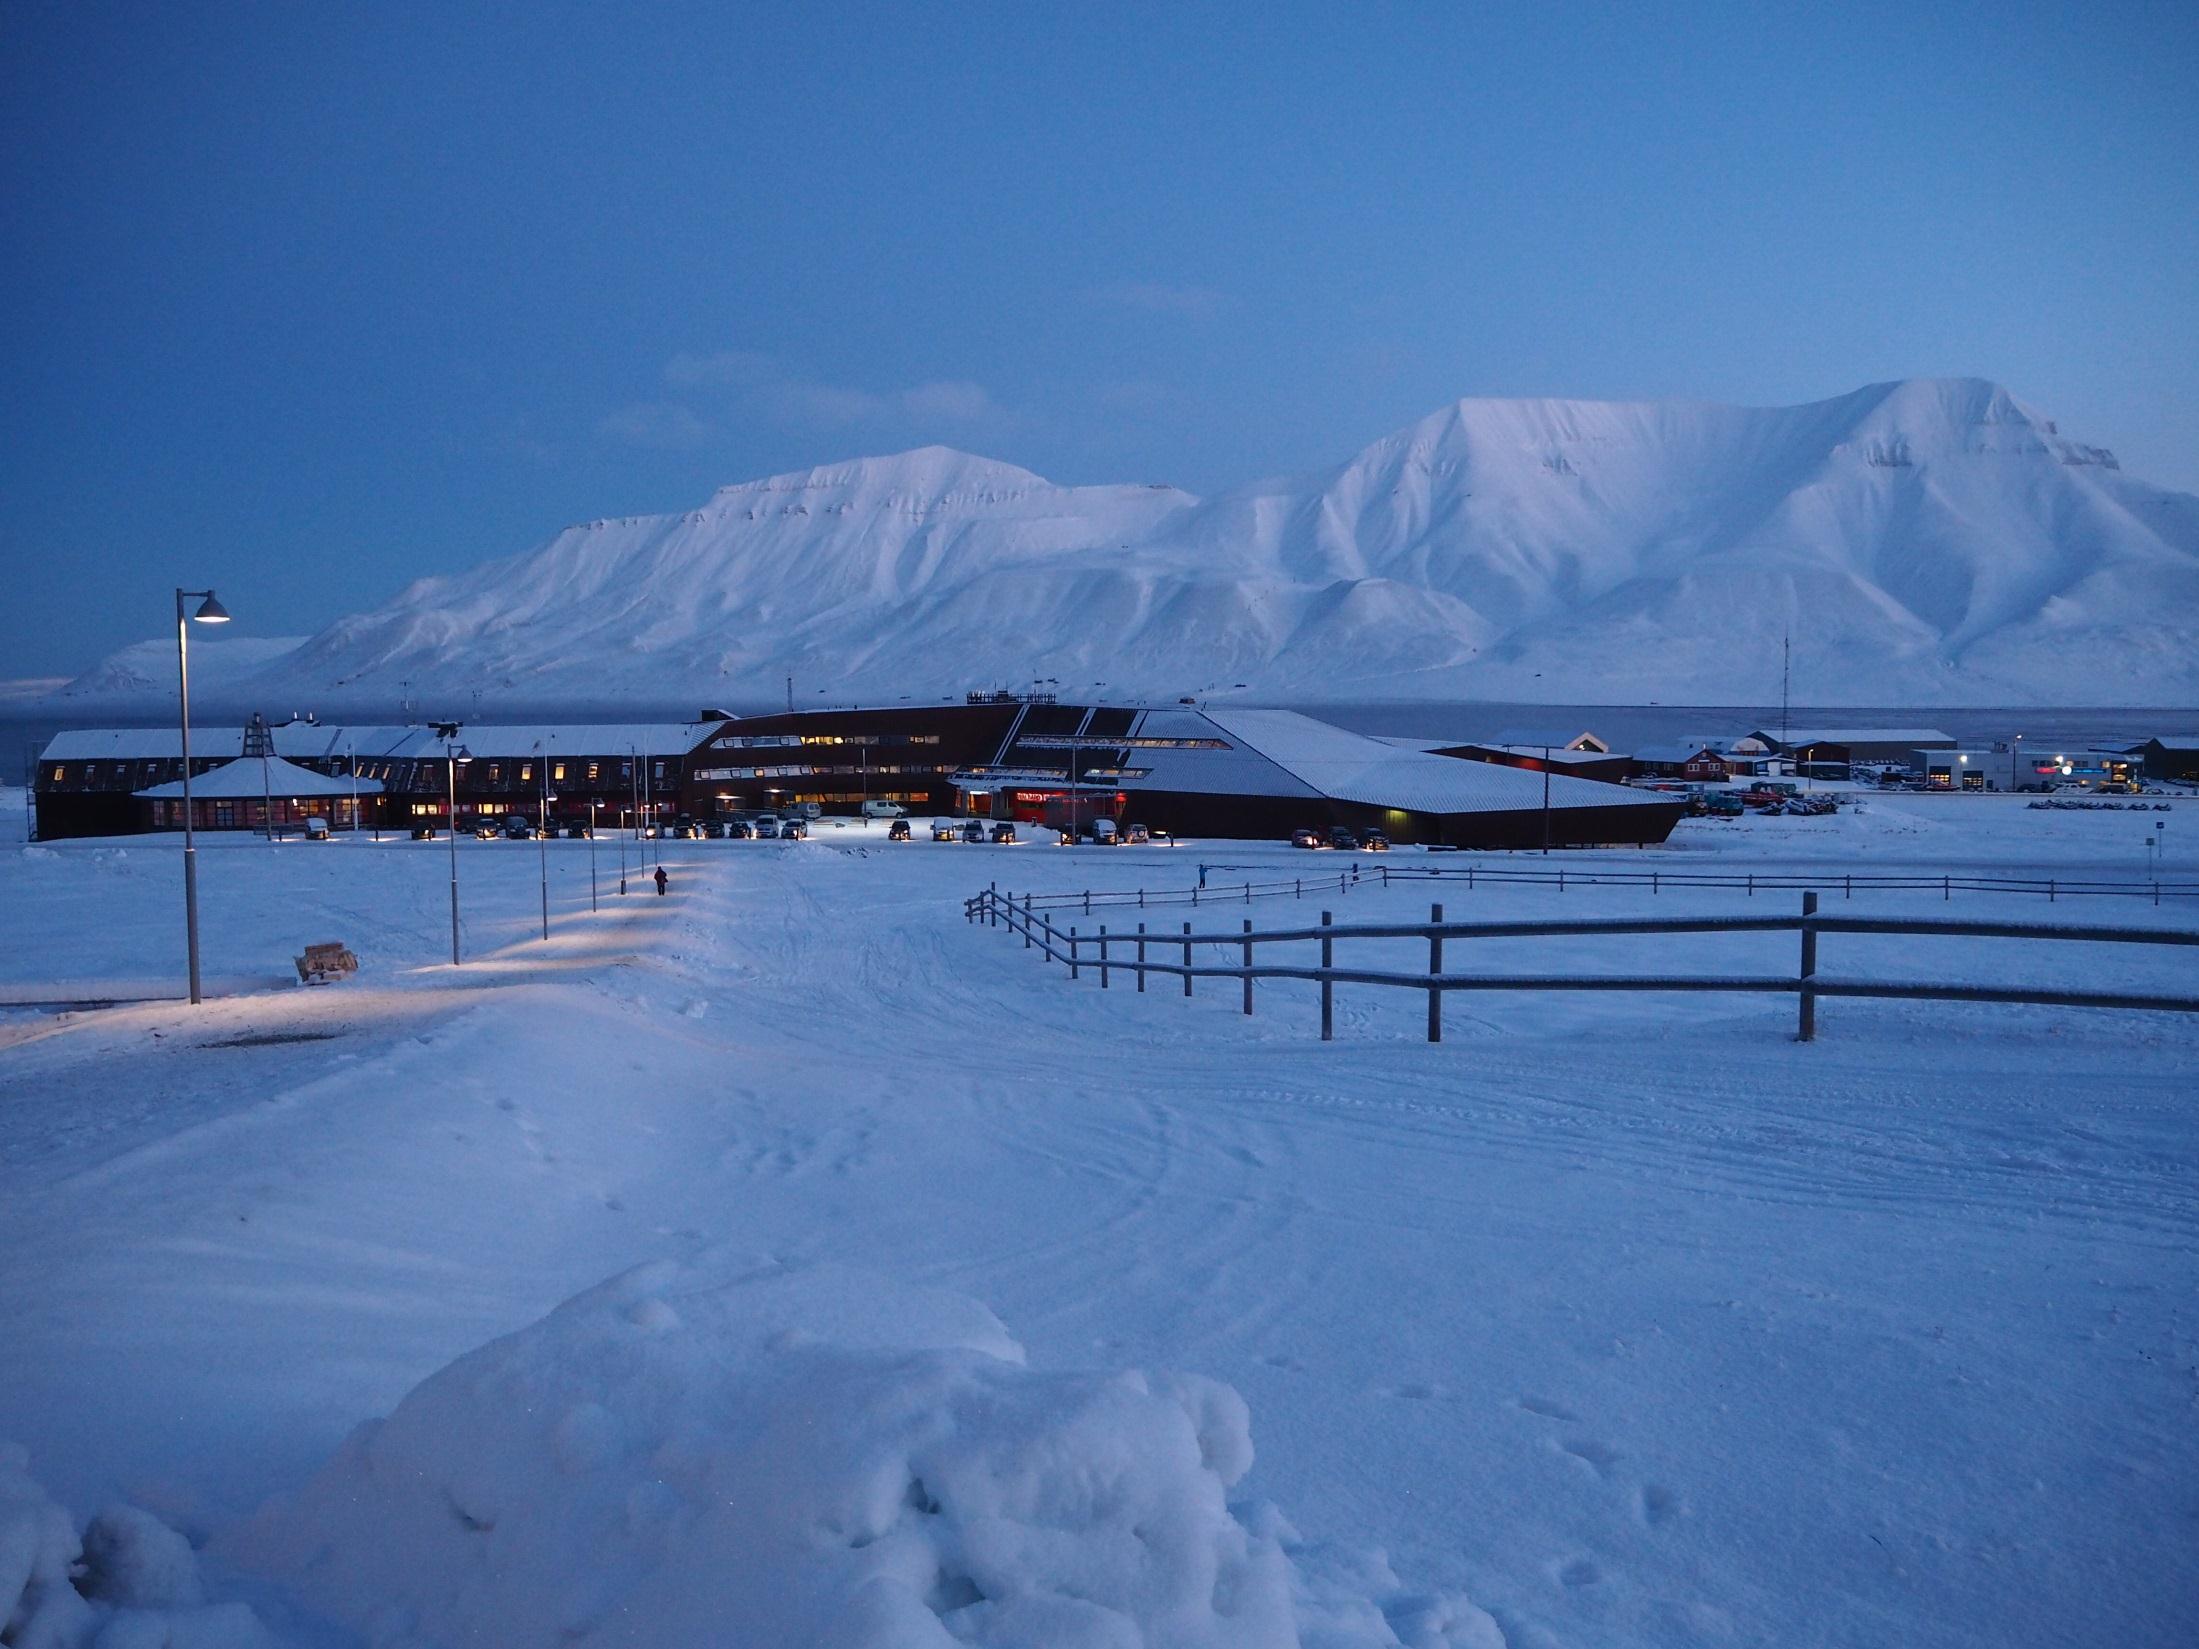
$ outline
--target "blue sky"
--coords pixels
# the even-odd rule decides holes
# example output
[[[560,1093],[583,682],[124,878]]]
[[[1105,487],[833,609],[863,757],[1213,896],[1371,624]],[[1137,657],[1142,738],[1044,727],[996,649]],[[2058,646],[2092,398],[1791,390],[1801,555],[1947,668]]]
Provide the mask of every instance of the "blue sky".
[[[1200,492],[1329,462],[1461,395],[1672,397],[1781,404],[1914,374],[1991,376],[2146,477],[2199,491],[2199,14],[2187,5],[1469,6],[163,6],[12,0],[0,10],[0,564],[0,678],[69,673],[167,624],[169,585],[215,583],[250,633],[304,633],[426,574],[530,547],[569,521],[692,506],[728,480],[937,441],[1009,459],[1062,481],[1167,480]]]

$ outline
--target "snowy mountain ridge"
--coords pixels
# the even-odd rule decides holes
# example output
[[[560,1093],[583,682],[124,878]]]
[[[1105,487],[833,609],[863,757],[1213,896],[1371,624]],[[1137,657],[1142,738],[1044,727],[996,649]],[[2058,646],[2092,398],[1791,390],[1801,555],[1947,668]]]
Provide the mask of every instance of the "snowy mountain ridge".
[[[411,585],[383,608],[346,618],[240,680],[233,690],[329,706],[477,693],[503,701],[768,700],[787,674],[833,699],[919,697],[1042,678],[1116,697],[1224,691],[1283,701],[1503,699],[1549,703],[1744,702],[1778,690],[1782,636],[1792,636],[1795,693],[1819,704],[2102,704],[2199,700],[2199,499],[2129,478],[2106,450],[2069,439],[1996,383],[1905,380],[1787,409],[1538,399],[1458,401],[1319,474],[1260,482],[1203,500],[1165,485],[1062,486],[1009,464],[935,446],[727,485],[698,510],[575,525],[536,551]],[[98,696],[93,673],[64,697]]]

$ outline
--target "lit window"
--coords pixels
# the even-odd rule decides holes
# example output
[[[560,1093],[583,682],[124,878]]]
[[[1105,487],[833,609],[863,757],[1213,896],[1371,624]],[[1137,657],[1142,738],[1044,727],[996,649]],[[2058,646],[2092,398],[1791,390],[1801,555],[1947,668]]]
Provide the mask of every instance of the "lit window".
[[[553,765],[551,776],[554,781],[562,782],[566,778],[565,765],[561,762]]]

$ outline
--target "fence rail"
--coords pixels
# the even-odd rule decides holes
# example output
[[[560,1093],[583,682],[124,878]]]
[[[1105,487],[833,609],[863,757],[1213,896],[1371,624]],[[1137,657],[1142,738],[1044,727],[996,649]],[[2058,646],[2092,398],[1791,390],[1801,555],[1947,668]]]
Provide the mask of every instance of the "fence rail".
[[[1481,884],[1550,886],[1559,890],[1611,886],[1644,887],[1653,892],[1717,889],[1742,891],[1749,896],[1782,891],[1815,891],[1851,899],[1858,890],[1938,893],[1945,902],[1958,892],[2000,893],[2047,898],[2134,897],[2159,905],[2163,898],[2199,898],[2199,881],[2032,878],[1884,873],[1837,874],[1590,869],[1530,869],[1379,863],[1369,866],[1357,860],[1333,873],[1254,881],[1250,873],[1270,867],[1200,862],[1195,886],[1174,889],[1092,890],[1032,895],[1031,908],[1044,911],[1164,908],[1180,904],[1195,908],[1334,892],[1344,896],[1363,886],[1421,882],[1463,885],[1469,892]],[[1243,883],[1213,879],[1211,872],[1247,871]]]
[[[1409,989],[1427,994],[1427,1040],[1441,1041],[1443,997],[1450,992],[1498,990],[1794,994],[1798,999],[1797,1040],[1814,1040],[1816,1000],[1825,997],[1958,1001],[2199,1013],[2199,997],[1967,983],[1917,983],[1822,977],[1817,972],[1818,939],[1827,934],[1860,934],[2199,947],[2199,932],[2092,925],[1820,915],[1818,890],[1804,890],[1800,915],[1603,918],[1521,921],[1448,921],[1440,904],[1432,905],[1428,922],[1337,923],[1326,909],[1318,925],[1256,931],[1247,917],[1239,929],[1152,931],[1141,921],[1132,932],[1058,927],[1051,914],[1063,904],[1028,894],[1019,901],[990,888],[965,902],[965,921],[1005,929],[1051,962],[1064,963],[1071,981],[1096,968],[1100,989],[1111,989],[1115,972],[1129,972],[1142,993],[1149,975],[1180,978],[1186,998],[1200,977],[1240,981],[1243,1014],[1252,1014],[1256,979],[1304,980],[1319,985],[1321,1040],[1334,1040],[1334,988],[1340,984]],[[1793,933],[1799,935],[1798,969],[1791,975],[1567,975],[1462,973],[1445,969],[1445,941],[1534,937],[1630,936],[1693,933]],[[1333,946],[1339,939],[1419,940],[1429,947],[1426,972],[1336,966]],[[1319,965],[1256,961],[1256,946],[1318,944]],[[1194,949],[1217,946],[1239,953],[1236,964],[1195,962]],[[1160,959],[1180,951],[1181,961]]]

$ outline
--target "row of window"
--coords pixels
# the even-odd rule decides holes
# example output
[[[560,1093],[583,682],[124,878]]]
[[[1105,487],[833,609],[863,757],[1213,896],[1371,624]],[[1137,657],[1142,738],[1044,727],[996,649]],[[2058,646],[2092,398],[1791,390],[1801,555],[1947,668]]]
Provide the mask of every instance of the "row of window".
[[[933,745],[940,743],[940,735],[859,733],[851,734],[788,734],[728,735],[711,740],[711,747],[719,749],[780,748],[812,745],[858,745],[862,746]]]

